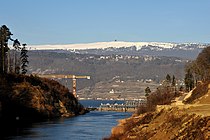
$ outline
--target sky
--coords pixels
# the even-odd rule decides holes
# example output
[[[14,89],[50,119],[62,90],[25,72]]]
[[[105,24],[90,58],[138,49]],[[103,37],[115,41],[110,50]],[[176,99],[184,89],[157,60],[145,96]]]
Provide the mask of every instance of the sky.
[[[7,25],[10,30],[13,34],[12,38],[17,38],[22,42],[33,45],[56,44],[72,44],[83,43],[102,42],[118,40],[120,41],[137,42],[163,42],[186,43],[192,42],[195,43],[210,43],[210,0],[1,0],[0,17],[0,26]]]

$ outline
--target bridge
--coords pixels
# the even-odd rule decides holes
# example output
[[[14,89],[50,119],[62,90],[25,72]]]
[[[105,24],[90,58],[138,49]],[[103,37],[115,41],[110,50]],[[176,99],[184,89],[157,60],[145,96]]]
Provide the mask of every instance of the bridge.
[[[100,111],[115,111],[130,112],[134,112],[139,106],[140,105],[144,105],[146,104],[146,100],[142,100],[144,99],[140,100],[128,100],[124,102],[126,103],[122,104],[120,104],[114,103],[116,104],[112,104],[106,103],[108,104],[103,104],[101,103],[100,107],[97,109]]]
[[[45,78],[56,79],[72,79],[72,92],[75,97],[76,98],[77,98],[76,89],[76,80],[79,79],[88,79],[89,81],[90,77],[91,76],[87,76],[75,75],[70,75],[66,74],[68,75],[60,74],[34,74],[37,76]]]

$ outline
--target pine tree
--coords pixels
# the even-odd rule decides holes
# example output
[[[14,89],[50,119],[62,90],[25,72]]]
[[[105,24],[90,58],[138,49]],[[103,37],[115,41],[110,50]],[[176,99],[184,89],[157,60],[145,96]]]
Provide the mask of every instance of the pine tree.
[[[190,69],[192,74],[193,74],[194,78],[196,82],[196,84],[198,80],[207,81],[205,80],[210,80],[210,46],[207,46],[209,47],[204,48],[200,54],[199,52],[198,58],[197,56],[196,60],[191,62],[186,65],[187,69]]]
[[[167,74],[166,77],[167,82],[171,83],[171,78],[169,74]]]
[[[150,94],[148,93],[151,93],[151,91],[149,87],[148,86],[145,90],[145,95],[146,97]]]
[[[185,86],[187,91],[189,91],[193,89],[194,87],[194,78],[192,72],[191,73],[190,69],[188,69],[185,75]]]
[[[17,53],[21,50],[21,46],[20,48],[21,45],[18,39],[15,39],[13,43],[13,46],[15,50],[14,51],[14,72],[17,74],[21,73],[20,72],[20,64],[19,60],[20,60],[18,57]]]
[[[20,73],[25,74],[27,73],[28,62],[29,63],[28,59],[28,55],[27,54],[28,50],[26,50],[26,44],[23,44],[23,48],[21,50],[21,58],[20,56],[21,60],[21,70],[22,72]]]
[[[201,77],[203,81],[208,80],[210,80],[210,46],[209,46],[205,48],[204,48],[200,54],[199,52],[198,58],[197,56],[196,62],[198,66]]]
[[[173,74],[172,81],[172,86],[176,86],[176,82],[175,77]]]
[[[2,25],[4,26],[1,26],[0,31],[0,74],[6,73],[7,71],[7,61],[6,63],[7,58],[7,54],[9,50],[8,43],[8,42],[11,38],[12,33],[11,33],[9,29],[6,25]]]

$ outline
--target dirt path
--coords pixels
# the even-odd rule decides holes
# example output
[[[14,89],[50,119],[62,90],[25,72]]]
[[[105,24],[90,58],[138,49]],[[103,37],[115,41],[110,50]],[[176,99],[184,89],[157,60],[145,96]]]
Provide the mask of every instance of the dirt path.
[[[184,109],[186,112],[191,114],[191,113],[200,115],[205,116],[210,116],[210,102],[208,102],[210,98],[210,92],[209,92],[202,98],[200,99],[203,100],[205,99],[205,102],[203,102],[199,100],[198,101],[197,103],[193,104],[184,104],[183,101],[189,97],[191,96],[192,92],[192,91],[188,93],[185,93],[181,96],[176,98],[172,104],[170,105],[158,105],[157,108],[158,110],[165,109],[169,109],[173,107],[178,107],[180,109]]]

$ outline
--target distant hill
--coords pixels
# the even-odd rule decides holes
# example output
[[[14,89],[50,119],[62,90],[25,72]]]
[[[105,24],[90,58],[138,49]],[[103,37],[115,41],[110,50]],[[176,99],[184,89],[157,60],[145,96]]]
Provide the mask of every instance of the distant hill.
[[[28,52],[30,61],[29,68],[29,73],[37,73],[42,74],[51,73],[64,74],[87,75],[91,75],[91,80],[85,80],[81,79],[77,81],[78,83],[77,89],[81,89],[87,87],[93,88],[98,82],[111,80],[114,77],[119,76],[121,80],[143,80],[150,79],[158,83],[165,78],[166,74],[175,75],[177,80],[183,80],[184,76],[184,68],[186,63],[196,58],[197,56],[208,44],[184,43],[170,43],[148,42],[124,42],[116,41],[114,42],[103,42],[80,44],[58,45],[44,45],[28,46],[32,49]],[[60,80],[65,85],[71,88],[71,81]]]
[[[202,49],[209,45],[210,44],[192,43],[173,43],[153,42],[131,42],[116,41],[112,42],[101,42],[91,43],[77,44],[47,45],[36,45],[28,46],[33,50],[64,50],[73,52],[77,53],[88,54],[106,55],[115,54],[138,55],[168,56],[172,56],[186,58],[194,59]]]
[[[78,53],[62,50],[35,50],[28,52],[29,58],[29,73],[49,74],[53,73],[60,74],[88,75],[92,78],[89,80],[81,79],[77,81],[78,83],[78,89],[86,87],[93,87],[97,83],[101,81],[109,81],[114,77],[119,76],[119,80],[143,80],[150,79],[159,83],[163,79],[165,79],[166,74],[174,75],[177,79],[182,79],[184,75],[184,65],[190,60],[177,57],[159,56],[138,55],[116,54],[106,54],[108,55]],[[60,81],[65,85],[66,83],[68,87],[71,87],[71,81],[67,81],[63,80],[64,81]]]

